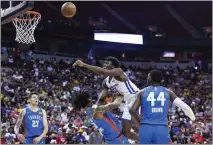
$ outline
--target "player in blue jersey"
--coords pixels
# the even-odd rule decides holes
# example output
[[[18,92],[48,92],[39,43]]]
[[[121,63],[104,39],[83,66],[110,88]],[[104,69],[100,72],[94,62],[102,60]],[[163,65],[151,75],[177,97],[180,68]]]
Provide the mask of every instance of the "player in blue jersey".
[[[45,138],[48,131],[48,127],[46,111],[38,107],[38,105],[39,99],[37,94],[35,93],[31,93],[29,97],[29,105],[20,112],[18,119],[14,128],[14,131],[17,136],[18,140],[22,143],[27,144],[45,144]],[[24,135],[19,133],[19,128],[20,128],[22,124],[22,122],[25,130],[25,131]]]
[[[148,75],[147,81],[149,86],[143,89],[137,94],[137,98],[132,107],[130,111],[133,116],[137,117],[137,110],[141,105],[142,109],[142,112],[143,116],[141,122],[138,118],[137,125],[139,128],[139,140],[140,144],[169,144],[170,141],[168,127],[168,121],[167,116],[170,103],[171,102],[176,106],[180,108],[184,111],[185,115],[188,116],[192,121],[196,120],[193,112],[190,107],[186,104],[174,94],[174,92],[160,85],[163,79],[163,77],[162,72],[158,70],[152,70]]]
[[[117,103],[117,105],[115,105],[117,100],[119,102],[118,98],[119,99],[123,99],[123,97],[117,97],[114,103],[110,103],[106,105],[102,105],[98,106],[97,105],[93,105],[88,94],[84,92],[81,92],[73,98],[73,102],[74,108],[79,109],[84,108],[87,112],[87,116],[89,120],[90,118],[95,125],[96,125],[99,130],[103,135],[105,139],[107,144],[129,144],[128,140],[122,133],[122,126],[118,118],[116,117],[110,112],[109,111],[114,109],[118,107],[121,104]]]

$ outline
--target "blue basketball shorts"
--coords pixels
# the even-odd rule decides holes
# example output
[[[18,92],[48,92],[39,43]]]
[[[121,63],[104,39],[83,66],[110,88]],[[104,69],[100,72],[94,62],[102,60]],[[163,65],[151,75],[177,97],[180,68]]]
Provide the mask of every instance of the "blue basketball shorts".
[[[139,140],[140,144],[169,144],[170,142],[170,140],[168,128],[167,126],[159,125],[154,125],[142,124],[139,129]]]
[[[110,141],[106,141],[107,144],[130,144],[127,138],[123,135],[122,135],[118,138],[114,139]]]

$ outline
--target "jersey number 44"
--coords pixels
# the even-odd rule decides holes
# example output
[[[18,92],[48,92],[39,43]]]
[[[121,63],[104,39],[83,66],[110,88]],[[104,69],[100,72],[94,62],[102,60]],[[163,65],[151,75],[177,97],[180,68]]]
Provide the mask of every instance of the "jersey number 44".
[[[150,92],[147,98],[148,99],[146,100],[151,102],[151,106],[155,106],[155,102],[158,101],[162,102],[161,103],[161,106],[164,106],[164,102],[166,101],[165,97],[165,93],[164,92],[160,92],[156,100],[154,92]]]

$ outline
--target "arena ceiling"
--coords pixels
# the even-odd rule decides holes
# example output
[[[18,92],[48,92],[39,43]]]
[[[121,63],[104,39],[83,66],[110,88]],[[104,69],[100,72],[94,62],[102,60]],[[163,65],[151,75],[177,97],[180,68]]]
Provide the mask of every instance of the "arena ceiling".
[[[162,30],[160,31],[166,32],[167,36],[176,37],[182,37],[191,36],[187,30],[169,13],[165,7],[165,4],[169,4],[183,19],[193,26],[198,30],[201,30],[202,27],[207,27],[212,26],[212,1],[194,1],[166,2],[162,2],[134,1],[118,2],[106,1],[105,4],[106,4],[115,11],[126,20],[136,27],[136,28],[142,32],[147,31],[147,25],[156,26]],[[65,1],[52,2],[54,1],[35,1],[35,5],[34,10],[40,12],[42,16],[41,24],[49,20],[53,21],[57,21],[61,20],[69,23],[74,20],[79,23],[79,27],[88,27],[88,19],[91,15],[93,19],[97,19],[101,16],[107,21],[107,25],[115,32],[136,33],[128,27],[114,16],[103,6],[101,2],[89,1],[91,2],[76,1],[72,2],[77,6],[77,13],[72,19],[68,19],[62,16],[60,12],[61,7]]]
[[[212,1],[194,1],[172,2],[158,2],[138,1],[132,2],[128,1],[124,2],[112,2],[103,2],[109,6],[128,21],[134,25],[138,28],[143,31],[146,25],[152,25],[156,26],[160,28],[168,34],[166,35],[175,36],[182,36],[189,35],[182,25],[165,9],[165,4],[169,4],[180,16],[190,24],[199,30],[203,27],[212,26]],[[101,2],[85,2],[77,1],[73,3],[77,6],[77,11],[76,15],[73,19],[80,21],[81,25],[88,25],[88,17],[92,16],[94,19],[98,19],[100,15],[107,21],[109,26],[114,30],[123,31],[131,31],[129,27],[127,27],[124,23],[120,21],[104,8]],[[54,20],[59,19],[66,19],[61,15],[60,10],[61,7],[64,2],[35,2],[35,10],[38,10],[42,15],[43,20],[48,19]],[[55,7],[56,9],[52,8]]]

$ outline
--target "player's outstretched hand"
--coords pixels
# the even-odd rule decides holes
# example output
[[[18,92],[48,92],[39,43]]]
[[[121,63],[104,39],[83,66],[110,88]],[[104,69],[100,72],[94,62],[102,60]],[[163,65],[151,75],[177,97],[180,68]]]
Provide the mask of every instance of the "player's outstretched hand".
[[[26,140],[24,135],[22,134],[17,134],[17,139],[22,143],[26,142],[24,141]]]
[[[39,143],[42,138],[41,137],[37,137],[33,139],[33,143],[35,144]]]
[[[77,60],[73,65],[73,66],[77,66],[82,67],[86,64],[84,63],[80,60]]]

